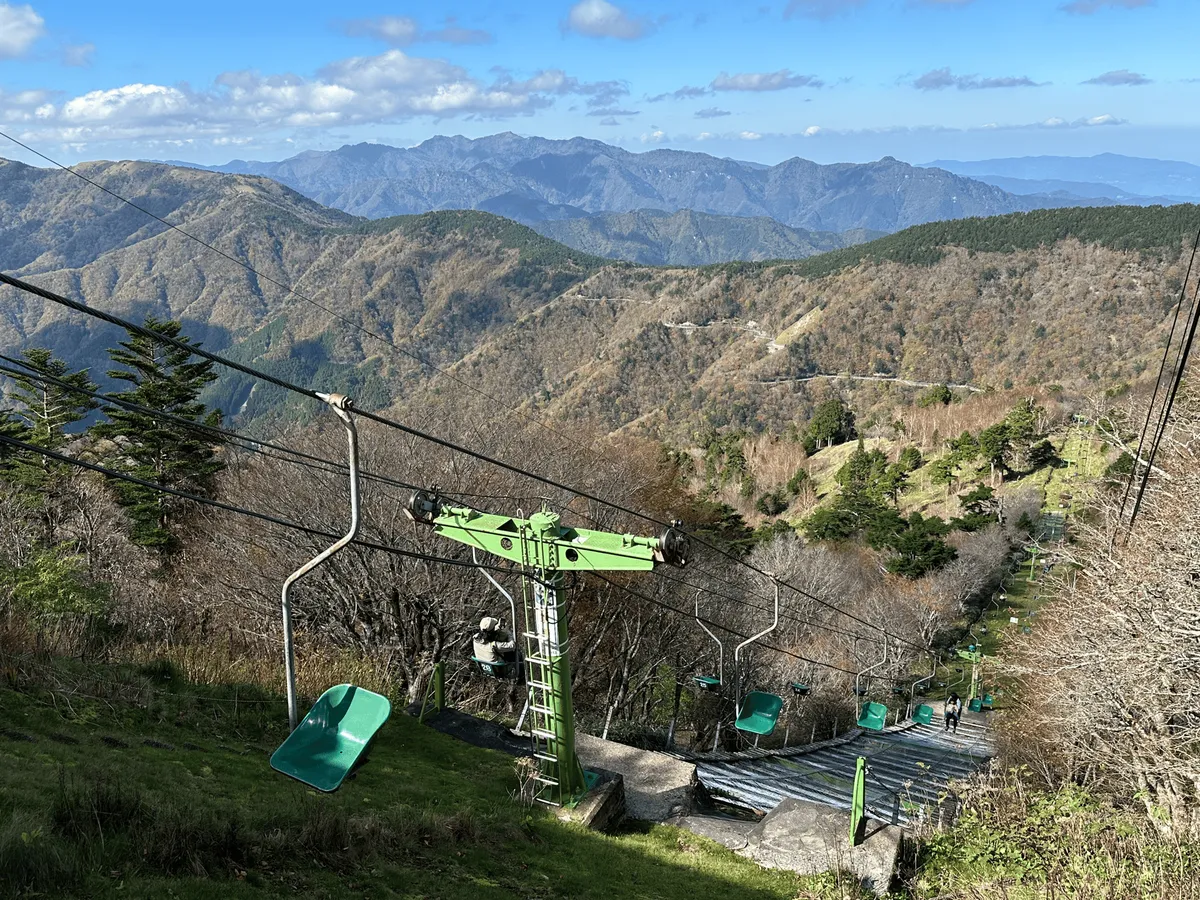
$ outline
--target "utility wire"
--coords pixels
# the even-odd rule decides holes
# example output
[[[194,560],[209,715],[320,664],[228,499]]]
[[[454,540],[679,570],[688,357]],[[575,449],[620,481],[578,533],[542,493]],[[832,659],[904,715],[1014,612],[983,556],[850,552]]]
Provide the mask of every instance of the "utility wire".
[[[115,396],[89,390],[38,370],[27,362],[0,353],[0,360],[23,368],[19,370],[0,364],[0,371],[13,378],[31,379],[88,397],[108,406],[115,406],[153,416],[195,431],[216,436],[241,448],[275,459],[303,466],[310,469],[346,475],[350,471],[347,464],[313,455],[278,444],[238,433],[218,426],[192,420]],[[418,486],[360,469],[362,478],[414,491]],[[259,448],[266,448],[284,456],[269,453]]]
[[[1198,230],[1185,276],[1181,286],[1180,293],[1166,344],[1152,395],[1148,405],[1146,417],[1137,446],[1137,455],[1123,496],[1118,519],[1123,519],[1134,481],[1137,477],[1137,465],[1141,458],[1157,397],[1160,390],[1175,333],[1186,296],[1187,287],[1200,243],[1200,230]]]
[[[276,516],[248,509],[139,478],[102,465],[71,457],[33,444],[0,434],[0,442],[23,451],[35,453],[60,462],[99,473],[109,478],[134,484],[203,505],[270,523],[281,527],[335,540],[343,535],[307,526]],[[511,568],[409,551],[355,537],[352,543],[362,547],[403,557],[467,568],[483,568],[505,573],[511,572]]]
[[[613,580],[598,572],[590,572],[594,576],[616,588],[642,601],[689,619],[696,619],[692,612],[681,610]],[[760,646],[803,662],[851,675],[857,675],[860,673],[829,663],[810,659],[794,652],[763,642],[758,642]],[[711,627],[718,628],[735,637],[748,640],[750,636],[731,629],[724,625],[705,618],[699,618],[700,622]]]
[[[1186,337],[1179,350],[1170,390],[1165,401],[1131,515],[1129,525],[1131,531],[1140,510],[1160,444],[1166,433],[1170,415],[1184,375],[1200,319],[1200,283],[1198,281],[1192,300]]]
[[[346,325],[390,347],[395,351],[425,366],[494,403],[500,405],[542,427],[559,437],[564,437],[537,418],[505,404],[499,399],[449,371],[440,367],[418,352],[404,348],[389,338],[358,323],[287,284],[257,270],[248,263],[223,250],[118,193],[71,167],[59,162],[7,133],[0,131],[0,135],[56,167],[69,173],[205,248],[251,273],[256,277],[317,308]]]
[[[169,337],[114,315],[94,308],[0,271],[0,282],[162,343],[193,354],[313,399],[320,399],[317,392],[221,356],[189,342]],[[670,524],[583,490],[526,470],[507,462],[372,412],[356,410],[357,415],[442,447],[605,506],[665,528],[672,527]],[[892,633],[888,629],[847,611],[791,583],[780,580],[781,584],[825,607],[884,635],[923,652],[926,648]],[[732,562],[739,564],[767,578],[774,577],[762,569],[691,533],[695,540]]]

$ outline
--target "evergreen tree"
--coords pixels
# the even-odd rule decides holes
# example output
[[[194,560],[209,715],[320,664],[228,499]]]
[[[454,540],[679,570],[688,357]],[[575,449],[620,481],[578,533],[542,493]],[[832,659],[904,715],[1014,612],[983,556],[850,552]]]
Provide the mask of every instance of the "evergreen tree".
[[[843,443],[855,437],[853,412],[839,399],[831,399],[820,404],[815,410],[806,433],[806,448],[809,441],[818,450],[822,445],[831,446],[837,443]]]
[[[13,396],[19,405],[15,412],[16,418],[8,418],[0,428],[7,435],[49,450],[59,451],[72,439],[67,429],[85,419],[99,404],[79,391],[96,391],[96,386],[85,371],[72,372],[67,364],[44,348],[30,348],[21,355],[31,370],[62,383],[43,382],[30,375],[13,375],[16,386]],[[11,481],[23,489],[23,501],[40,522],[41,542],[52,547],[59,539],[59,500],[65,481],[73,474],[70,466],[35,453],[18,451],[12,454],[6,467]]]
[[[997,469],[1004,475],[1008,470],[1006,459],[1010,449],[1010,442],[1008,426],[1002,422],[983,430],[980,434],[978,442],[979,454],[989,465],[991,478],[995,477]]]
[[[23,441],[27,441],[29,436],[29,430],[27,426],[15,413],[3,410],[0,414],[0,436]],[[0,475],[7,477],[12,477],[16,465],[21,451],[12,445],[0,442]]]
[[[918,578],[928,572],[943,567],[958,555],[955,549],[946,544],[943,538],[948,530],[947,524],[936,515],[926,518],[915,512],[908,519],[908,527],[894,536],[887,544],[897,553],[886,562],[887,571],[912,579]]]
[[[910,445],[903,450],[899,457],[898,464],[905,472],[911,472],[917,470],[925,463],[920,450],[915,446]]]
[[[99,406],[96,402],[73,388],[94,392],[98,387],[90,379],[86,370],[71,372],[67,364],[44,348],[30,348],[21,354],[27,365],[36,372],[59,381],[62,385],[40,381],[31,376],[14,376],[16,387],[14,397],[20,405],[17,414],[27,425],[27,441],[45,449],[57,450],[66,444],[68,427],[82,420]]]
[[[115,441],[116,468],[145,480],[205,496],[212,496],[214,476],[224,467],[216,455],[220,438],[200,428],[191,428],[144,412],[114,408],[108,422],[94,428],[98,435]],[[108,371],[109,376],[132,386],[115,397],[204,425],[220,425],[221,411],[210,411],[197,399],[205,386],[216,379],[211,360],[192,361],[191,353],[133,332],[129,340],[108,351],[113,362],[121,368]],[[131,536],[135,543],[169,553],[178,547],[177,525],[183,505],[179,500],[154,489],[119,481],[115,486],[118,499],[131,519]],[[181,323],[147,317],[144,325],[153,332],[189,343],[181,334]]]

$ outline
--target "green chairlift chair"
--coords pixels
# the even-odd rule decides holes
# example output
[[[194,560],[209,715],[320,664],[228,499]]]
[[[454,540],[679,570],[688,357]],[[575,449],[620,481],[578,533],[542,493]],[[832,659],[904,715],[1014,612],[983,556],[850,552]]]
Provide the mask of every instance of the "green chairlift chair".
[[[913,713],[912,718],[914,722],[928,725],[933,723],[934,708],[927,704],[922,704],[917,706]]]
[[[977,697],[976,698],[970,699],[968,703],[968,711],[973,712],[982,712],[982,702],[981,698]]]
[[[520,671],[520,664],[516,661],[488,662],[471,655],[471,661],[482,675],[499,680],[514,680],[518,678]]]
[[[888,707],[881,703],[868,701],[862,705],[857,723],[858,727],[869,730],[880,731],[885,727],[888,714]]]
[[[374,737],[390,715],[391,705],[386,697],[346,683],[326,690],[300,724],[274,753],[270,760],[272,768],[323,792],[335,791],[351,771],[362,762]]]
[[[296,685],[294,648],[291,618],[291,589],[296,582],[350,543],[357,535],[360,524],[359,468],[357,431],[350,413],[353,401],[340,394],[318,394],[341,420],[347,432],[351,519],[348,532],[333,544],[289,575],[282,588],[282,601],[286,688],[290,734],[270,758],[272,768],[322,791],[335,791],[355,767],[365,761],[366,750],[390,714],[390,703],[385,697],[350,684],[337,685],[326,690],[305,717],[300,721]]]
[[[790,685],[792,691],[795,696],[800,697],[808,696],[811,691],[810,685],[798,682],[791,682]]]
[[[717,675],[707,675],[699,674],[692,677],[693,683],[702,691],[708,693],[719,693],[723,684],[723,644],[717,636],[711,631],[700,617],[699,612],[699,600],[700,592],[698,591],[695,596],[694,613],[697,623],[716,644],[718,648],[718,664]]]
[[[981,706],[983,710],[992,710],[994,707],[994,699],[992,693],[984,693]]]
[[[774,730],[783,707],[782,697],[767,692],[751,691],[741,702],[735,727],[740,731],[760,736],[769,736]]]
[[[737,703],[734,726],[737,730],[754,735],[756,745],[759,737],[770,735],[774,730],[783,707],[783,699],[779,695],[758,691],[751,691]],[[777,627],[779,618],[779,584],[777,579],[774,583],[774,618],[771,626],[745,640],[735,648],[735,672],[740,673],[740,652],[746,647],[768,634]]]

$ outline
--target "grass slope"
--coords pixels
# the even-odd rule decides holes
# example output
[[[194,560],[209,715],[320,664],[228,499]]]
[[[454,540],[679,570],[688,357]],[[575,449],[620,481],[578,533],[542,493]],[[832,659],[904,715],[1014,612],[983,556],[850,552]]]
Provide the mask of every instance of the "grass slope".
[[[101,674],[56,661],[55,692],[28,684],[30,662],[0,658],[0,672],[23,689],[0,688],[0,895],[177,898],[323,897],[550,898],[795,898],[805,883],[794,875],[761,869],[715,844],[668,826],[635,827],[613,837],[595,834],[519,806],[509,797],[517,782],[511,757],[466,746],[396,712],[381,733],[369,763],[335,795],[321,795],[270,770],[267,757],[281,736],[282,701],[243,688],[235,718],[232,689],[217,692],[123,668]]]

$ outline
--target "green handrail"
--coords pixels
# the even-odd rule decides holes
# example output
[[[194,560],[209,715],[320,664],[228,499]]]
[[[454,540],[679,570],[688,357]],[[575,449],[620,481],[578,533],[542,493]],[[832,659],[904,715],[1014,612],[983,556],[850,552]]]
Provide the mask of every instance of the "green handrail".
[[[425,694],[418,720],[423,725],[427,712],[431,708],[437,712],[443,711],[445,707],[444,684],[444,661],[439,661],[434,664],[430,680],[427,685]],[[430,704],[431,696],[433,702]]]

